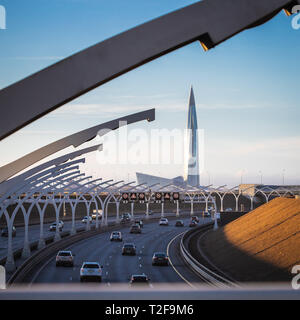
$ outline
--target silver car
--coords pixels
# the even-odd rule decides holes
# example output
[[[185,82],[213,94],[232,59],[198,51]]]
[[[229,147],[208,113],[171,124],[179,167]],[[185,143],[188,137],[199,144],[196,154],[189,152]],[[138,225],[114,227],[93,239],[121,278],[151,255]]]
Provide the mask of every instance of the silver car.
[[[111,234],[110,239],[110,241],[122,241],[122,236],[121,232],[117,231],[113,231]]]
[[[56,266],[60,266],[63,265],[63,266],[67,265],[73,267],[74,265],[74,256],[71,251],[59,251],[56,257]]]
[[[102,270],[103,266],[102,266],[97,262],[84,262],[80,270],[80,280],[81,282],[89,280],[96,280],[100,282],[102,281]]]

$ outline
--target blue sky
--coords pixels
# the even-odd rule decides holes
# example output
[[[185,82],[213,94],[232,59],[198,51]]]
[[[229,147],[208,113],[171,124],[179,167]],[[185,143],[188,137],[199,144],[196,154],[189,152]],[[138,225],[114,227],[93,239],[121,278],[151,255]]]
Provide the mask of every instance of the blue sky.
[[[143,123],[131,127],[181,129],[186,126],[189,89],[193,84],[196,101],[199,127],[204,129],[204,160],[203,184],[209,183],[235,185],[241,181],[241,172],[243,182],[257,182],[261,179],[258,172],[262,171],[264,183],[281,183],[284,168],[286,183],[300,183],[300,132],[299,128],[300,108],[298,99],[300,66],[299,62],[300,42],[300,30],[294,30],[291,25],[291,17],[287,17],[281,12],[273,19],[260,27],[246,31],[205,53],[197,42],[160,58],[114,80],[75,100],[23,129],[1,142],[1,166],[37,148],[74,132],[123,115],[153,107],[157,108],[157,120],[151,124]],[[5,87],[65,57],[134,26],[194,2],[185,0],[138,0],[107,0],[0,0],[0,4],[5,6],[7,13],[7,30],[0,30],[0,89]],[[108,166],[104,168],[97,163],[93,154],[82,168],[89,174],[112,176],[118,178],[134,177],[134,172],[139,171],[171,177],[183,174],[182,165],[148,165]]]

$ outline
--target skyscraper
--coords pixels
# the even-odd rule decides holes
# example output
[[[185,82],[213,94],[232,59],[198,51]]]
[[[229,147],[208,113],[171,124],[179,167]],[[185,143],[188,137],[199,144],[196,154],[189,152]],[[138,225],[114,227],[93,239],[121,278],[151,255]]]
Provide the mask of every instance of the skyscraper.
[[[191,88],[189,100],[188,120],[187,127],[187,135],[186,139],[187,147],[187,153],[185,159],[184,175],[184,179],[188,185],[195,186],[200,186],[199,161],[198,138],[198,130],[196,109],[193,88],[192,86]]]

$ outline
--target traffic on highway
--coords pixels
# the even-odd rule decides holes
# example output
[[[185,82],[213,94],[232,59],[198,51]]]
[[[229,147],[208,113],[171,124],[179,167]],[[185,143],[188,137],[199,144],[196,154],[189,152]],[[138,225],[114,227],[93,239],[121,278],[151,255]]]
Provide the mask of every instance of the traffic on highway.
[[[119,230],[109,231],[76,243],[58,252],[56,256],[51,257],[31,278],[31,285],[50,283],[58,283],[71,284],[90,281],[96,282],[103,286],[110,286],[117,283],[127,283],[131,286],[135,284],[145,284],[150,287],[158,283],[182,283],[187,285],[191,282],[200,282],[199,278],[184,265],[178,254],[177,248],[174,244],[176,239],[190,228],[190,222],[195,220],[188,218],[167,220],[167,218],[162,218],[152,222],[144,223],[142,229],[140,225],[141,219],[121,225]],[[208,223],[209,218],[199,219],[199,224]],[[138,231],[132,232],[133,229]]]

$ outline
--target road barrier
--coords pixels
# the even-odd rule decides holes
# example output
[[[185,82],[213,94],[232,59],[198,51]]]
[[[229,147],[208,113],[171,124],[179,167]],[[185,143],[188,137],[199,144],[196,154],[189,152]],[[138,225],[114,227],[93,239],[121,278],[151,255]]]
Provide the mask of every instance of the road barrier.
[[[184,260],[191,269],[203,280],[207,283],[220,288],[237,287],[239,286],[236,283],[218,274],[211,270],[208,266],[209,262],[204,265],[194,258],[190,252],[189,247],[190,242],[193,237],[198,237],[205,232],[213,228],[214,224],[215,223],[211,222],[186,232],[181,239],[180,244],[180,253]]]

